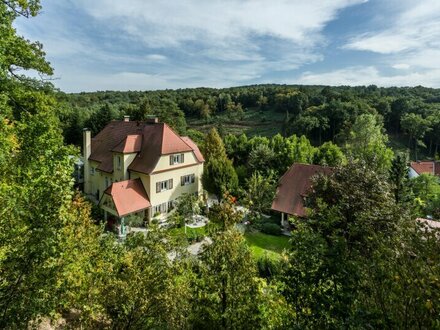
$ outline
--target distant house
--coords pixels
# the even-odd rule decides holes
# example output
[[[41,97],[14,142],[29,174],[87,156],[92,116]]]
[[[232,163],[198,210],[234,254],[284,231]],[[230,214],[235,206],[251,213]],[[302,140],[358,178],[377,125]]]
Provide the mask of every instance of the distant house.
[[[84,128],[83,137],[84,169],[84,192],[94,198],[105,212],[106,217],[113,216],[119,224],[124,224],[124,218],[129,215],[135,215],[148,221],[155,217],[163,220],[173,208],[176,200],[183,194],[190,193],[198,195],[202,193],[201,177],[203,170],[204,158],[195,143],[189,137],[181,137],[166,124],[158,122],[156,117],[143,122],[131,121],[126,116],[123,121],[112,121],[92,139],[90,130]]]
[[[440,176],[440,162],[438,161],[417,161],[415,162],[410,162],[409,167],[409,178],[413,178],[417,177],[422,174],[430,174]]]
[[[279,180],[275,196],[271,209],[281,213],[281,223],[283,227],[286,223],[285,222],[290,216],[301,217],[306,217],[306,211],[304,203],[304,199],[309,193],[312,183],[312,178],[319,174],[330,174],[333,170],[332,168],[323,166],[294,163]]]

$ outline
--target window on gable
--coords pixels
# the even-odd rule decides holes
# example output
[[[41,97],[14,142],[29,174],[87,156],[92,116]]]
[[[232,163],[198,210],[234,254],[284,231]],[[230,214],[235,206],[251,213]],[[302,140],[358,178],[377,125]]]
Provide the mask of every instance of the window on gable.
[[[190,175],[181,176],[181,186],[182,186],[194,183],[195,181],[195,174],[188,174]]]
[[[179,164],[184,163],[184,155],[183,153],[181,154],[176,154],[170,155],[170,165]]]
[[[90,169],[90,174],[93,175],[95,174],[95,169],[96,168],[92,167]]]
[[[120,170],[122,166],[121,156],[117,156],[117,169]]]

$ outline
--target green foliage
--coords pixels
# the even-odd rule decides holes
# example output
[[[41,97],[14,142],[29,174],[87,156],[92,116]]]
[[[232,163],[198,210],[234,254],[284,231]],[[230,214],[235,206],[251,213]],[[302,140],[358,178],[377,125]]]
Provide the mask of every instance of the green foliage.
[[[260,214],[269,210],[275,195],[276,185],[277,183],[274,172],[270,172],[268,176],[264,176],[258,172],[254,172],[250,178],[246,180],[246,188],[243,192],[243,203],[248,209],[251,213],[255,214],[256,213]]]
[[[189,303],[190,293],[189,287],[190,271],[181,260],[180,255],[183,251],[176,250],[176,246],[170,246],[164,232],[152,227],[147,236],[143,234],[137,234],[127,238],[120,255],[115,262],[113,276],[109,279],[107,285],[109,289],[102,292],[102,303],[113,327],[118,328],[181,328],[187,326],[187,316],[190,311]],[[172,262],[168,255],[172,250],[178,255]]]
[[[266,234],[273,235],[278,236],[276,235],[281,235],[282,231],[280,226],[276,224],[272,223],[263,223],[261,226],[261,232],[265,233]]]
[[[356,120],[346,139],[346,148],[351,157],[361,160],[373,168],[378,171],[385,172],[390,169],[393,156],[392,150],[386,146],[388,139],[384,133],[382,124],[378,120],[376,116],[372,114],[363,114],[356,118]]]
[[[235,198],[231,196],[226,194],[222,202],[214,204],[210,209],[208,216],[210,221],[215,225],[214,231],[225,230],[234,227],[238,223],[242,221],[243,217],[243,213],[235,208]]]
[[[337,169],[333,176],[318,178],[314,185],[314,190],[307,200],[310,211],[307,221],[298,220],[295,224],[296,228],[292,233],[291,249],[289,253],[289,264],[281,277],[285,284],[285,296],[296,312],[294,324],[299,327],[325,328],[362,327],[368,324],[376,328],[402,328],[415,324],[421,327],[430,327],[437,322],[431,319],[433,303],[438,294],[436,277],[440,274],[437,266],[428,270],[426,266],[426,259],[431,266],[439,258],[433,245],[432,233],[425,234],[416,228],[414,219],[409,218],[405,210],[395,203],[394,195],[384,176],[376,173],[364,166],[349,164],[345,167]],[[419,279],[434,278],[432,282]]]
[[[420,146],[424,147],[423,139],[426,133],[432,130],[430,127],[430,120],[424,119],[421,115],[413,113],[407,113],[402,116],[400,121],[402,129],[409,135],[410,147],[411,149],[411,142],[414,142],[413,147],[414,145],[415,157],[417,161],[417,147]]]
[[[234,169],[230,160],[226,159],[220,159],[218,160],[214,159],[205,164],[204,171],[202,177],[203,186],[208,192],[213,193],[219,198],[227,192],[235,192],[238,187],[238,180],[237,175]]]
[[[415,212],[417,216],[425,217],[428,215],[434,216],[435,218],[440,219],[440,183],[438,177],[430,174],[422,174],[417,177],[410,180],[409,185],[413,193],[414,199]]]
[[[220,136],[214,127],[206,136],[205,140],[204,145],[203,153],[206,161],[208,163],[212,160],[220,160],[226,158],[226,153],[224,145],[222,140]]]
[[[258,297],[260,294],[256,268],[243,236],[235,228],[231,227],[225,231],[222,231],[213,236],[213,243],[205,248],[201,256],[197,271],[199,275],[196,279],[194,297],[197,297],[197,302],[194,306],[194,312],[191,324],[196,328],[230,329],[237,328],[254,328],[259,327]]]
[[[341,149],[335,144],[331,142],[326,142],[319,147],[314,155],[314,164],[318,164],[320,165],[334,167],[343,165],[347,163],[347,159]]]

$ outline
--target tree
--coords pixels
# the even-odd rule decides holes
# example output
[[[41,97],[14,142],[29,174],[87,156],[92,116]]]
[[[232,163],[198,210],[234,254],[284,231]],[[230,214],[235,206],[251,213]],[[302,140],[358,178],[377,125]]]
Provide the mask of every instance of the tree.
[[[202,182],[204,187],[207,191],[216,195],[220,199],[227,192],[235,192],[238,187],[238,180],[237,175],[230,160],[226,158],[222,159],[212,159],[206,163],[202,177]]]
[[[409,215],[406,209],[395,203],[394,196],[384,174],[378,174],[363,164],[350,163],[346,166],[336,169],[332,176],[320,176],[314,182],[312,192],[307,198],[307,205],[310,210],[307,221],[295,221],[296,230],[292,232],[292,240],[288,264],[282,276],[285,286],[285,296],[296,312],[294,322],[297,327],[327,328],[360,327],[371,326],[377,328],[403,328],[413,324],[423,327],[430,327],[438,322],[438,318],[433,320],[432,312],[437,305],[438,290],[434,289],[439,282],[436,274],[440,274],[440,270],[436,263],[438,246],[434,249],[432,233],[427,233],[417,229],[416,222]],[[433,278],[433,281],[420,281],[420,277]]]
[[[229,229],[219,232],[213,236],[213,243],[205,248],[200,257],[201,261],[198,265],[197,270],[198,276],[195,280],[193,297],[195,297],[193,316],[191,322],[194,328],[231,329],[250,328],[258,328],[259,322],[258,298],[259,294],[259,286],[256,277],[256,267],[249,250],[243,237],[235,228],[231,227]]]
[[[314,163],[319,165],[335,167],[336,166],[340,166],[346,164],[347,160],[344,154],[340,148],[335,144],[329,141],[323,144],[319,147],[314,155]]]
[[[220,136],[215,128],[212,128],[208,134],[206,136],[204,146],[204,154],[203,152],[206,162],[208,163],[213,159],[217,160],[226,158],[226,151],[222,140]]]
[[[396,203],[404,202],[408,195],[408,180],[409,180],[407,163],[407,157],[403,154],[399,153],[394,156],[390,170],[389,176],[390,178],[390,183],[394,192]]]
[[[361,114],[356,120],[350,130],[346,139],[346,143],[345,147],[348,153],[355,159],[360,159],[373,168],[383,172],[389,170],[393,156],[392,150],[386,146],[389,138],[384,134],[382,125],[378,120],[376,116],[372,114]]]
[[[268,173],[273,167],[274,160],[275,154],[271,148],[267,145],[263,144],[259,144],[250,152],[249,157],[248,164],[249,168],[253,171],[260,171],[264,173]]]
[[[423,140],[425,134],[431,130],[430,123],[428,119],[424,119],[421,115],[413,113],[407,113],[402,116],[400,122],[402,128],[409,136],[409,146],[411,150],[411,142],[413,142],[415,155],[415,159],[417,160],[417,147],[420,146],[425,147]]]
[[[275,193],[277,182],[274,173],[270,172],[267,176],[263,176],[259,171],[254,172],[250,178],[246,180],[246,190],[243,191],[244,196],[243,201],[244,204],[255,217],[266,211],[270,209]]]
[[[185,266],[185,253],[176,246],[171,245],[171,241],[163,231],[153,227],[146,235],[139,233],[128,237],[120,253],[113,266],[113,276],[108,279],[107,288],[102,294],[102,303],[113,327],[122,329],[159,328],[186,328],[188,324],[187,318],[190,313],[190,286],[191,270]],[[171,261],[169,255],[172,252],[177,256]]]

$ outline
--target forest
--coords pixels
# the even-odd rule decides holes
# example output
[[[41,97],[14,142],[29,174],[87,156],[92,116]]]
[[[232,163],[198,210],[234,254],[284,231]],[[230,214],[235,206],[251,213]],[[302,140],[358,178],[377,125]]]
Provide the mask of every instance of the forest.
[[[314,329],[366,328],[411,329],[440,328],[440,232],[414,220],[429,215],[440,220],[440,182],[431,174],[408,179],[407,161],[438,158],[440,139],[440,90],[422,87],[404,88],[260,85],[219,89],[206,88],[136,92],[105,92],[68,94],[58,90],[48,81],[29,78],[24,70],[34,70],[49,77],[53,72],[40,44],[18,36],[12,22],[19,16],[29,17],[37,15],[41,9],[39,0],[7,0],[0,3],[0,328],[11,329],[36,328],[51,323],[54,328],[105,329]],[[203,185],[208,192],[217,196],[220,201],[208,210],[190,196],[180,201],[171,220],[176,226],[170,230],[152,224],[147,234],[132,234],[123,242],[105,228],[99,209],[74,187],[72,155],[80,155],[83,127],[89,127],[95,135],[111,120],[120,120],[124,114],[137,121],[153,114],[180,133],[191,137],[200,146],[205,158]],[[315,177],[306,200],[308,219],[292,219],[293,230],[279,254],[255,254],[249,243],[249,235],[264,232],[278,239],[279,227],[269,209],[278,179],[295,162],[324,165],[334,167],[332,175]],[[204,233],[213,240],[196,258],[186,249],[193,238],[182,234],[182,221],[197,210],[211,220]],[[236,205],[244,206],[249,212],[246,219],[253,224],[250,233],[240,230],[245,215]]]

